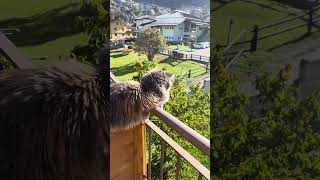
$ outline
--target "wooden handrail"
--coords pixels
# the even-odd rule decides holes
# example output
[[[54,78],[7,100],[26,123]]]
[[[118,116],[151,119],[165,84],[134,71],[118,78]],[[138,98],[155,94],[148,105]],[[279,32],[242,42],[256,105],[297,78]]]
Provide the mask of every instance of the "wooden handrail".
[[[175,117],[164,110],[160,108],[156,108],[151,111],[151,112],[161,120],[165,123],[172,129],[179,133],[180,135],[186,139],[205,154],[210,157],[210,141],[206,138],[198,133],[194,130],[188,126],[186,125]]]
[[[4,54],[6,58],[8,58],[15,68],[22,69],[27,69],[32,68],[32,66],[31,62],[27,60],[13,43],[1,32],[0,33],[0,52],[1,50]]]
[[[146,123],[151,129],[155,132],[179,154],[187,161],[194,166],[196,170],[200,172],[202,175],[208,179],[210,179],[210,171],[197,160],[185,150],[171,138],[164,132],[152,122],[149,120],[147,120]]]
[[[172,129],[179,133],[180,135],[186,139],[196,147],[202,151],[205,155],[210,156],[210,141],[206,138],[198,133],[194,130],[179,120],[169,113],[164,110],[160,108],[155,108],[150,112],[156,116],[165,123]],[[118,83],[120,82],[110,71],[110,77],[113,82]]]

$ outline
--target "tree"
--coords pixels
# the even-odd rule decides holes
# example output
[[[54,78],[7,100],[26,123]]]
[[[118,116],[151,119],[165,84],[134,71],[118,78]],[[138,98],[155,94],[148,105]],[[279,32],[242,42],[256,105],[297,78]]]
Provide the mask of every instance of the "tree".
[[[88,44],[84,46],[76,46],[71,52],[78,58],[76,59],[92,62],[94,62],[98,57],[99,50],[106,47],[109,40],[110,33],[109,32],[109,9],[108,11],[109,5],[109,0],[93,0],[89,1],[83,1],[81,9],[81,15],[78,19],[79,28],[82,28],[88,34],[89,38]]]
[[[288,74],[289,68],[283,68],[275,78],[265,73],[256,79],[256,87],[259,93],[256,97],[250,98],[250,101],[246,101],[246,97],[240,93],[236,85],[233,77],[224,68],[220,57],[216,55],[216,70],[212,74],[213,79],[211,92],[213,101],[211,109],[213,116],[211,131],[211,163],[212,161],[211,171],[215,173],[212,179],[272,179],[276,178],[283,179],[313,179],[320,176],[320,133],[311,125],[320,118],[320,104],[315,95],[313,95],[305,99],[300,99],[297,95],[295,88],[288,83]]]
[[[166,42],[164,38],[157,29],[147,28],[139,34],[139,36],[135,44],[135,47],[138,52],[146,54],[147,57],[149,61],[152,61],[154,59],[155,55],[161,52],[166,46]]]

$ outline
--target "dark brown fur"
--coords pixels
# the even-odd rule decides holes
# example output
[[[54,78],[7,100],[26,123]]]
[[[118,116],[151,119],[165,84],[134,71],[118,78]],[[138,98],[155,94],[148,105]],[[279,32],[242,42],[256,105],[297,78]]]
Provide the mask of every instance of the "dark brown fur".
[[[168,100],[168,93],[170,88],[168,76],[162,72],[151,73],[142,78],[141,84],[130,84],[124,83],[116,84],[111,87],[111,94],[107,90],[109,86],[109,74],[104,70],[98,70],[90,66],[72,62],[67,62],[52,67],[26,70],[16,70],[12,72],[0,72],[0,178],[8,180],[101,180],[109,176],[109,140],[108,136],[110,125],[113,130],[130,128],[140,123],[147,118],[150,110],[157,106],[162,106],[164,102]],[[109,108],[109,99],[111,95],[111,108]]]
[[[109,84],[95,69],[89,66],[78,63],[73,63],[67,62],[54,67],[38,69],[22,70],[6,73],[0,73],[0,178],[11,180],[72,180],[105,179],[104,177],[109,175],[104,164],[105,163],[103,153],[104,148],[109,149],[108,147],[103,147],[103,143],[109,145],[109,139],[104,137],[104,132],[108,134],[109,126],[107,122],[109,112],[108,103],[109,94],[105,89]]]

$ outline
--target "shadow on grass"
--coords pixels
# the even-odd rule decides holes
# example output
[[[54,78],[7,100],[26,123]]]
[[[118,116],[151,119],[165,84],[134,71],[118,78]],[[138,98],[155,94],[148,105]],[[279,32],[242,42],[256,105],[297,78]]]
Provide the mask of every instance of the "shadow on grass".
[[[181,60],[172,58],[168,57],[163,60],[158,62],[161,63],[169,64],[174,67],[178,65],[184,61]]]
[[[114,72],[115,77],[116,76],[120,76],[135,72],[134,68],[134,64],[129,64],[124,66],[118,67],[114,67],[109,69],[113,72]]]
[[[0,28],[19,28],[22,32],[17,32],[9,36],[10,40],[12,40],[16,46],[30,46],[40,44],[57,39],[63,37],[73,35],[81,32],[81,29],[75,24],[76,17],[80,15],[80,5],[77,3],[73,3],[68,5],[48,11],[42,14],[38,14],[30,17],[18,18],[14,18],[0,21]]]
[[[123,57],[128,55],[129,54],[122,53],[118,53],[116,54],[112,54],[111,53],[110,58],[118,58]]]
[[[306,34],[308,33],[304,34],[299,37],[285,42],[275,45],[268,49],[266,50],[269,52],[273,51],[274,50],[282,47],[288,45],[300,42],[304,40],[308,37],[310,37],[310,34]]]
[[[235,2],[233,1],[238,1],[236,0],[214,0],[219,3],[221,4],[216,7],[211,9],[211,13],[222,8],[230,3]]]

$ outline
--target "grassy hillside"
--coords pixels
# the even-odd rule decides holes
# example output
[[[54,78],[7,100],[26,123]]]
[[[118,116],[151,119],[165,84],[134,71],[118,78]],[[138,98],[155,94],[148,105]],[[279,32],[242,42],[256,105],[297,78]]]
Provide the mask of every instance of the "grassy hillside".
[[[213,21],[215,24],[213,29],[214,41],[220,44],[225,44],[226,42],[230,19],[233,19],[233,23],[231,33],[231,38],[234,39],[242,30],[246,30],[251,31],[254,25],[262,25],[267,24],[287,18],[295,15],[301,13],[301,11],[297,9],[284,5],[274,1],[268,0],[261,0],[257,1],[249,0],[236,0],[223,3],[219,0],[220,1],[213,1],[212,4],[214,8],[212,13],[213,15]],[[295,39],[301,37],[306,31],[306,27],[304,27],[299,29],[281,34],[282,35],[277,36],[264,40],[259,43],[259,47],[269,47],[281,43]],[[260,35],[265,35],[278,30],[284,29],[290,26],[304,23],[307,20],[303,19],[299,19],[283,25],[278,26],[274,28],[263,31]],[[252,38],[252,33],[245,33],[244,39],[248,40]]]
[[[76,44],[85,43],[87,39],[86,35],[82,33],[75,23],[75,18],[79,15],[79,11],[81,0],[49,0],[51,1],[33,0],[24,1],[16,0],[12,0],[8,1],[0,1],[0,5],[1,9],[0,14],[0,28],[19,28],[22,32],[16,32],[12,35],[7,35],[22,51],[26,57],[37,56],[48,56],[48,60],[36,61],[38,60],[33,61],[34,65],[43,64],[47,64],[56,60],[61,56],[66,55]]]
[[[53,9],[62,7],[63,6],[74,3],[79,3],[82,1],[80,0],[45,0],[47,1],[39,0],[28,0],[24,1],[18,0],[2,0],[4,1],[0,1],[0,5],[1,9],[0,14],[0,20],[10,19],[12,18],[29,17],[33,15],[45,13],[46,12]]]

